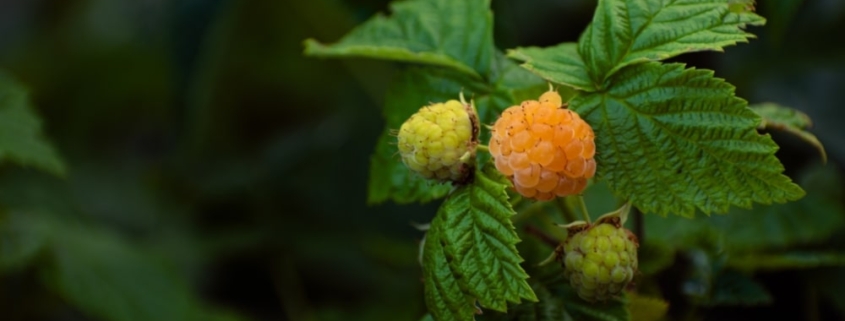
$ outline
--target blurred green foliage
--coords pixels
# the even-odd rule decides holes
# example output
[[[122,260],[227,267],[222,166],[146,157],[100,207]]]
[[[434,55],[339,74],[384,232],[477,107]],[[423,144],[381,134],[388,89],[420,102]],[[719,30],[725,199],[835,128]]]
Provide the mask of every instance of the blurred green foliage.
[[[368,60],[334,61],[303,58],[304,38],[338,39],[355,25],[387,7],[385,0],[245,1],[11,0],[0,3],[0,66],[8,76],[0,88],[4,94],[19,84],[28,92],[28,112],[0,95],[2,166],[0,170],[0,305],[4,320],[416,320],[425,314],[417,253],[421,233],[411,225],[430,221],[438,204],[367,206],[370,156],[385,123],[380,110],[395,75],[408,67]],[[769,23],[752,31],[760,38],[722,53],[702,53],[675,59],[712,70],[738,87],[738,95],[753,103],[773,102],[805,112],[814,122],[812,129],[830,155],[823,167],[813,147],[789,135],[773,132],[788,174],[804,185],[808,197],[795,203],[691,220],[646,215],[641,249],[652,248],[637,289],[645,296],[665,298],[671,318],[728,320],[779,316],[794,319],[841,319],[845,314],[845,269],[838,266],[844,246],[842,171],[845,110],[837,107],[845,98],[845,42],[835,41],[835,31],[845,27],[845,3],[835,0],[760,2],[756,7]],[[515,2],[493,0],[495,42],[502,48],[549,45],[574,40],[589,20],[595,3],[591,1],[533,0]],[[552,249],[528,235],[517,247],[529,265],[543,259]],[[599,183],[586,195],[592,214],[607,212],[617,204]],[[37,137],[23,147],[39,156],[7,156],[7,132],[15,138]],[[41,134],[7,131],[40,117]],[[548,218],[519,214],[519,228]],[[549,289],[537,293],[565,301],[568,294]],[[49,140],[57,156],[50,156],[43,142]],[[544,210],[563,221],[550,207]]]

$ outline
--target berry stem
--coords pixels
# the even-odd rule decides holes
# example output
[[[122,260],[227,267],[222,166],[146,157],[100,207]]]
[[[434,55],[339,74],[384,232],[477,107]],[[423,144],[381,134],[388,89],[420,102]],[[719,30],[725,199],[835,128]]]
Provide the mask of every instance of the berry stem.
[[[563,215],[565,222],[569,223],[573,222],[577,220],[570,206],[569,207],[566,201],[566,198],[557,198],[556,202],[558,207]]]
[[[582,216],[583,216],[585,221],[589,224],[591,224],[591,219],[587,209],[586,203],[585,202],[583,197],[584,196],[579,194],[576,199],[579,204],[581,210]]]
[[[487,145],[482,144],[478,144],[476,147],[478,151],[479,150],[481,151],[488,152],[489,154],[489,149]]]

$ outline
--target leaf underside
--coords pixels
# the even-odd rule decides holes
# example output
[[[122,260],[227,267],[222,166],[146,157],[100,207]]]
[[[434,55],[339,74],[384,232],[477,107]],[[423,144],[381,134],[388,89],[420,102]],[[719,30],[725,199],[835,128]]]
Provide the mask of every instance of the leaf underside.
[[[312,39],[305,40],[305,55],[335,57],[350,57],[355,56],[445,66],[476,77],[486,76],[491,68],[490,64],[494,51],[492,31],[492,17],[489,0],[456,1],[446,0],[411,0],[392,3],[392,16],[377,15],[350,32],[336,44],[324,45]]]
[[[598,177],[606,181],[617,196],[628,199],[644,212],[665,215],[670,213],[692,217],[697,209],[707,214],[712,212],[725,213],[731,205],[747,208],[752,207],[752,201],[764,204],[781,203],[803,197],[804,191],[783,174],[783,167],[774,154],[778,147],[768,135],[761,135],[755,130],[761,119],[748,108],[745,101],[734,96],[734,86],[714,77],[712,71],[691,69],[684,69],[684,65],[649,62],[627,67],[609,79],[615,86],[604,92],[582,94],[573,99],[570,106],[591,124],[596,134]]]
[[[596,85],[591,81],[585,65],[577,49],[577,43],[563,43],[555,46],[545,48],[533,47],[517,48],[508,51],[508,56],[516,60],[523,62],[522,67],[550,81],[568,86],[579,90],[592,91],[596,91]]]

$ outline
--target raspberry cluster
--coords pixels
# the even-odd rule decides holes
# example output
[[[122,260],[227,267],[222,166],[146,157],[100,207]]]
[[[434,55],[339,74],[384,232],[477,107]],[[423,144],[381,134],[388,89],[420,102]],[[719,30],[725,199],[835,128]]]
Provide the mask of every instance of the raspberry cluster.
[[[524,101],[521,105],[507,108],[493,126],[489,149],[497,169],[511,180],[516,190],[523,196],[539,200],[550,200],[557,196],[566,196],[580,193],[586,186],[588,179],[594,176],[596,170],[594,133],[591,127],[575,113],[563,107],[560,95],[553,91],[548,91],[535,100]]]
[[[398,147],[403,163],[409,168],[426,178],[444,181],[462,181],[468,176],[474,157],[478,131],[475,113],[471,105],[454,100],[450,100],[444,103],[436,103],[422,108],[403,123],[399,130],[398,137]]]
[[[638,267],[637,256],[637,250],[638,244],[634,235],[617,221],[600,222],[594,225],[585,224],[580,230],[570,228],[570,234],[563,245],[565,274],[569,279],[571,284],[581,298],[591,302],[607,300],[619,294],[631,282]]]

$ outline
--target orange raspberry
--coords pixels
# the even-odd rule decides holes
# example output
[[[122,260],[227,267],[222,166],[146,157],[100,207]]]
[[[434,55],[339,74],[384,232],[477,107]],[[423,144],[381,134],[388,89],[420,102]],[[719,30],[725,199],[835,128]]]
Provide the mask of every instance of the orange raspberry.
[[[591,127],[575,113],[563,107],[560,95],[551,90],[541,95],[538,101],[530,100],[506,109],[493,126],[489,149],[497,169],[512,181],[516,190],[525,197],[541,200],[550,200],[556,196],[564,196],[577,194],[583,191],[589,178],[593,177],[596,171],[594,133]]]

